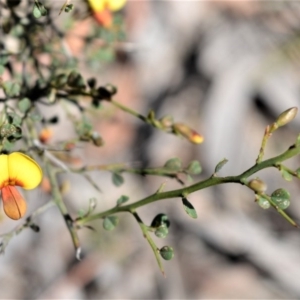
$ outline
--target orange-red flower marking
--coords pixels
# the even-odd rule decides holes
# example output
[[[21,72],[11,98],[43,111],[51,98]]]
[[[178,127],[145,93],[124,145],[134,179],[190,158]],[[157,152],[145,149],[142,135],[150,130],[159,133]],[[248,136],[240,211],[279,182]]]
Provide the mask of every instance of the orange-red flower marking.
[[[42,171],[38,164],[32,159],[28,156],[19,152],[15,152],[8,155],[4,154],[0,154],[0,186],[2,197],[4,211],[8,217],[12,219],[17,220],[24,216],[26,209],[26,203],[24,199],[15,186],[19,186],[25,189],[32,189],[36,187],[41,182],[42,176]]]
[[[127,0],[88,0],[90,6],[93,11],[93,14],[95,18],[99,24],[105,27],[110,27],[112,24],[112,18],[111,11],[117,11],[124,7],[125,4]]]

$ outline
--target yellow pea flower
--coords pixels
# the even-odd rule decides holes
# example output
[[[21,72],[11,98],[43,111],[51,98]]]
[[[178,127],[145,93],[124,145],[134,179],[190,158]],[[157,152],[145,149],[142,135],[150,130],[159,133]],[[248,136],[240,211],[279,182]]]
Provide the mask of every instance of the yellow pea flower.
[[[88,0],[88,2],[93,12],[93,14],[95,18],[98,22],[101,25],[105,27],[110,27],[112,23],[112,17],[111,12],[117,11],[123,8],[126,3],[127,0]]]
[[[22,153],[18,152],[14,152],[8,155],[4,154],[0,154],[0,186],[4,211],[8,217],[12,219],[17,220],[24,216],[26,209],[26,202],[15,186],[19,186],[25,189],[33,189],[38,186],[41,181],[42,177],[42,171],[38,164],[32,159],[28,156]]]

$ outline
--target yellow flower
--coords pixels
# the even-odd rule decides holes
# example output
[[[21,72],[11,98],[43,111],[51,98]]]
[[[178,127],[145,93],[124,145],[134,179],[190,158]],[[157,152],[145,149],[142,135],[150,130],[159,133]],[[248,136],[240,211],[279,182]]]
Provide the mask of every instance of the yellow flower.
[[[89,3],[93,11],[102,11],[106,9],[110,10],[111,11],[115,11],[119,10],[123,8],[127,0],[88,0]]]
[[[110,27],[112,23],[112,17],[111,12],[117,11],[123,8],[126,3],[127,0],[88,0],[88,2],[93,12],[95,18],[98,22],[101,25],[105,27]]]
[[[17,220],[24,216],[26,209],[26,203],[24,199],[15,186],[19,186],[25,189],[33,189],[38,186],[41,181],[42,177],[42,171],[38,164],[32,159],[28,156],[19,152],[15,152],[8,155],[4,154],[0,154],[0,186],[2,197],[4,211],[8,217],[12,219]]]

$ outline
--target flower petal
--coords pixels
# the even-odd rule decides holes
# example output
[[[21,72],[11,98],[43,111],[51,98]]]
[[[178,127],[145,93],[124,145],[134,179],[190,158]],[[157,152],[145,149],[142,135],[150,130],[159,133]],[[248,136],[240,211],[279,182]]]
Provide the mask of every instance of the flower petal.
[[[26,203],[24,199],[15,186],[6,186],[1,189],[2,195],[3,205],[5,213],[8,217],[12,219],[17,220],[24,216],[24,215],[26,211]]]
[[[103,11],[105,8],[106,1],[104,0],[88,0],[89,4],[94,12]]]
[[[128,0],[108,0],[107,2],[107,6],[109,9],[109,10],[113,11],[117,11],[123,8],[125,5],[127,1]]]
[[[32,159],[28,156],[22,153],[18,152],[14,152],[8,155],[8,163],[9,185],[17,185],[22,187],[25,189],[32,189],[36,187],[41,181],[42,177],[42,171],[38,164]]]
[[[109,10],[105,9],[105,10],[95,12],[94,15],[94,17],[99,24],[104,27],[108,28],[112,25],[112,21],[113,21],[111,12]]]
[[[8,167],[8,155],[4,154],[1,154],[0,157],[0,189],[6,185],[7,185],[9,180]]]

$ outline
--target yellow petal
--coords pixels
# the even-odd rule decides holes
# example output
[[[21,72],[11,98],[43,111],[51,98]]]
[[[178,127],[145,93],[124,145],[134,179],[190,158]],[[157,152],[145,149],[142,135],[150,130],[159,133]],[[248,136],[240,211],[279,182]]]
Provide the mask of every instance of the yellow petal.
[[[101,11],[103,11],[105,8],[106,0],[88,0],[88,2],[92,10],[96,12]]]
[[[9,177],[8,170],[8,155],[4,154],[1,154],[0,157],[0,189],[6,185],[8,184]]]
[[[26,203],[24,199],[16,188],[17,187],[11,186],[6,186],[0,191],[2,192],[2,196],[4,211],[7,216],[12,219],[17,220],[24,216],[26,212]]]
[[[9,185],[17,185],[22,187],[25,189],[32,189],[36,187],[41,181],[42,177],[42,171],[38,164],[32,159],[28,156],[22,153],[18,152],[14,152],[8,155],[8,163]]]
[[[197,144],[199,144],[203,142],[204,141],[204,137],[196,132],[196,131],[193,130],[193,132],[189,139],[192,143]]]
[[[109,10],[113,11],[117,11],[123,8],[126,3],[127,0],[107,0],[107,6]]]

